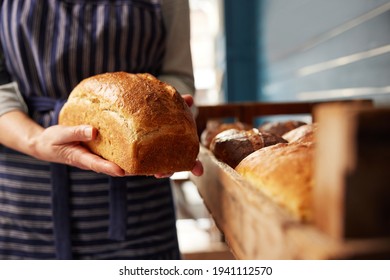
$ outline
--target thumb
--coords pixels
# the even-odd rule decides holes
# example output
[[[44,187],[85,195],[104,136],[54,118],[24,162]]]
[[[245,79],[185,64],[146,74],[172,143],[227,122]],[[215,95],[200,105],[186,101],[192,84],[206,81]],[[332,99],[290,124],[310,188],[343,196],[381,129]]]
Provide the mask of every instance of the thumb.
[[[66,143],[83,141],[83,142],[92,140],[96,137],[97,131],[96,129],[91,126],[87,125],[81,125],[77,126],[58,126],[58,130],[56,136],[56,141],[54,141],[58,144]]]
[[[192,96],[188,94],[183,94],[182,96],[184,100],[187,104],[190,108],[193,104],[194,102],[194,101]]]

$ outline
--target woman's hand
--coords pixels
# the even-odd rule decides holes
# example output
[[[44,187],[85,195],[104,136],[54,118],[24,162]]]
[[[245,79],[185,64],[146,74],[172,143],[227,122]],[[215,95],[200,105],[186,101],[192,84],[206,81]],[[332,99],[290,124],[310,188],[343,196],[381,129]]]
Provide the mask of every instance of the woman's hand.
[[[186,94],[182,95],[182,96],[184,100],[190,108],[191,107],[194,105],[193,97],[192,96],[188,94]]]
[[[80,143],[95,140],[98,131],[94,128],[86,125],[74,126],[66,126],[56,125],[47,128],[33,138],[31,145],[34,156],[39,159],[51,162],[63,163],[87,170],[92,170],[98,173],[104,173],[111,176],[124,176],[125,172],[119,166],[92,153]]]

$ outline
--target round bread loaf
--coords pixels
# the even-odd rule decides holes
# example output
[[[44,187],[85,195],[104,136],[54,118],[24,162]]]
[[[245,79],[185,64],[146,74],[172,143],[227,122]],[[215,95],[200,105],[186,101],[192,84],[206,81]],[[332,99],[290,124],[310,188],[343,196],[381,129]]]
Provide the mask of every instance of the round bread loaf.
[[[122,72],[115,72],[93,76],[82,81],[74,88],[59,115],[59,124],[66,125],[78,125],[85,124],[90,125],[98,129],[97,139],[86,143],[90,150],[108,160],[117,164],[129,174],[138,175],[149,175],[191,170],[194,166],[199,150],[199,139],[197,134],[196,125],[191,112],[181,95],[171,86],[161,81],[149,74],[133,74]]]
[[[215,136],[220,133],[227,130],[231,129],[244,130],[248,130],[252,128],[250,125],[241,122],[225,123],[221,123],[215,120],[208,120],[206,129],[202,132],[201,137],[201,142],[205,147],[210,148],[210,145]]]

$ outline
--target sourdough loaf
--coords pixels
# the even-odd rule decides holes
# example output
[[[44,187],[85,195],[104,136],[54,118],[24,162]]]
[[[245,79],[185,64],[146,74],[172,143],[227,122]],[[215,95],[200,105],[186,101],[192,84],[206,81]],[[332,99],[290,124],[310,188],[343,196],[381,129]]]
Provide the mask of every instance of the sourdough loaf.
[[[91,151],[117,164],[129,174],[140,175],[151,175],[161,173],[171,173],[179,171],[191,170],[194,166],[199,149],[199,140],[194,119],[189,108],[179,93],[171,86],[160,81],[150,74],[133,74],[122,72],[116,72],[97,75],[86,79],[80,82],[71,93],[59,116],[59,124],[66,125],[79,125],[84,124],[91,125],[99,130],[96,140],[86,143]]]
[[[312,192],[314,183],[313,180],[313,166],[314,144],[309,142],[295,142],[287,144],[279,144],[261,149],[254,152],[242,160],[235,169],[239,174],[255,187],[271,198],[278,204],[290,212],[296,218],[303,221],[309,221],[312,217]]]
[[[314,142],[315,140],[315,134],[317,130],[317,124],[315,123],[311,123],[313,124],[308,124],[300,126],[286,133],[282,136],[285,139],[289,142]]]

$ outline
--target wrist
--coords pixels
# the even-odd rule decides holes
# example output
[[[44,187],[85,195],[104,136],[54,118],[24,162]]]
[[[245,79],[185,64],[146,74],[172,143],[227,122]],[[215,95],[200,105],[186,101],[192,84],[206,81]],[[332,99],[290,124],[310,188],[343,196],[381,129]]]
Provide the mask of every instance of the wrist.
[[[40,142],[39,137],[43,130],[43,127],[42,130],[38,129],[32,129],[26,133],[25,138],[22,142],[21,140],[21,144],[24,145],[26,150],[25,153],[31,156],[39,159],[40,158],[39,147],[38,149],[39,145]]]

